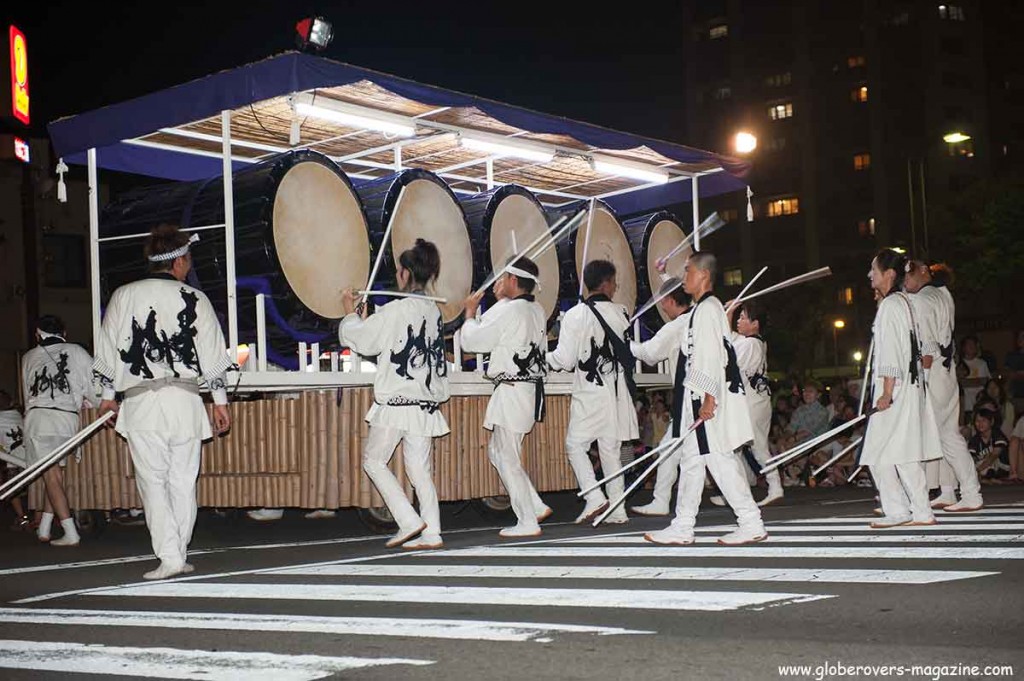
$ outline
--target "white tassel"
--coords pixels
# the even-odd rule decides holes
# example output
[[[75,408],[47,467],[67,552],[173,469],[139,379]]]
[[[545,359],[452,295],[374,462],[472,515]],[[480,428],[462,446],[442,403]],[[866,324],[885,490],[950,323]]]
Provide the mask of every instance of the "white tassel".
[[[289,146],[294,147],[300,143],[300,125],[298,119],[293,119],[290,126],[289,141]]]
[[[752,205],[751,200],[753,193],[749,185],[746,189],[747,205],[747,222],[752,222],[754,218],[754,214]]]
[[[61,157],[55,170],[58,176],[57,189],[57,199],[59,203],[67,203],[67,190],[64,178],[65,173],[68,172],[68,167]]]

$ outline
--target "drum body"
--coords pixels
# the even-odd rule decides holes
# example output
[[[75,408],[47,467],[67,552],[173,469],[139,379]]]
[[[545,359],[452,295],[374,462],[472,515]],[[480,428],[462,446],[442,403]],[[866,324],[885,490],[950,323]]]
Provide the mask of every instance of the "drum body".
[[[500,271],[514,253],[520,253],[541,236],[551,235],[544,209],[531,192],[516,185],[505,185],[492,190],[460,199],[468,223],[474,251],[475,272],[473,282],[474,290],[485,282],[492,273]],[[539,267],[540,290],[535,292],[536,301],[543,307],[549,326],[558,311],[559,285],[559,264],[555,249],[551,248],[533,260]],[[485,300],[493,303],[493,295],[489,289]]]
[[[386,249],[374,286],[377,290],[396,286],[396,258],[404,251],[414,246],[418,237],[435,243],[441,257],[440,275],[428,293],[446,298],[448,302],[440,305],[443,321],[449,323],[461,318],[464,299],[471,293],[473,276],[473,251],[464,213],[454,194],[439,177],[425,170],[409,169],[396,174],[356,185],[355,189],[363,203],[369,223],[372,243],[371,254],[375,259],[379,248]],[[394,220],[388,244],[382,243],[388,223]],[[396,205],[404,187],[404,196],[395,213]],[[389,299],[379,297],[374,301],[386,304]]]
[[[255,293],[267,294],[268,358],[287,367],[295,364],[295,343],[327,341],[334,337],[338,319],[343,316],[339,292],[347,286],[361,287],[368,277],[370,248],[366,216],[349,180],[335,163],[318,152],[302,150],[285,153],[233,173],[235,255],[240,341],[255,341]],[[224,224],[223,186],[219,177],[199,182],[136,190],[107,205],[100,221],[102,237],[144,232],[165,221],[187,228]],[[226,327],[227,309],[225,238],[222,228],[200,231],[200,241],[192,247],[193,269],[187,282],[206,292]],[[145,266],[140,239],[103,242],[101,257],[105,299],[119,285],[145,276]]]
[[[627,220],[623,225],[628,238],[637,270],[638,305],[643,305],[659,292],[664,281],[657,267],[657,261],[675,249],[686,237],[682,222],[673,214],[666,211],[662,211]],[[667,260],[665,267],[665,276],[682,278],[686,260],[693,250],[688,246]],[[657,305],[642,316],[641,320],[652,332],[670,320]]]
[[[586,257],[587,263],[599,259],[612,261],[616,268],[618,287],[612,301],[624,305],[631,316],[637,304],[637,281],[632,252],[623,227],[613,209],[602,201],[598,201],[593,220],[589,217],[589,208],[585,208],[579,226],[570,237],[560,242],[557,246],[561,281],[560,297],[562,306],[571,306],[578,300],[579,286],[584,266],[584,252],[588,229],[590,234]],[[567,212],[572,214],[582,206],[580,202],[549,214],[549,220],[556,220]],[[585,296],[590,294],[584,289]]]

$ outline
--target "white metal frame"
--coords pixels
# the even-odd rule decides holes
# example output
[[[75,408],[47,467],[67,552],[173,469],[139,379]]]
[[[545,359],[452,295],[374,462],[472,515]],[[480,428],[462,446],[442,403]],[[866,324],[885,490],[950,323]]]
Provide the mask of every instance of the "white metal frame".
[[[266,352],[266,331],[265,296],[259,293],[256,297],[257,341],[250,350],[250,360],[237,377],[238,388],[250,391],[268,391],[365,386],[372,385],[373,372],[363,372],[358,356],[353,354],[351,361],[343,362],[338,352],[330,353],[330,371],[321,371],[319,345],[299,344],[300,371],[268,371]],[[228,341],[232,358],[238,360],[239,339],[232,162],[255,163],[266,158],[232,156],[232,146],[271,153],[282,153],[291,149],[268,144],[233,140],[231,134],[231,110],[221,111],[221,137],[177,128],[159,129],[161,133],[208,141],[221,141],[220,153],[154,142],[139,138],[122,140],[126,143],[207,157],[220,157],[222,165],[225,223],[192,227],[188,232],[224,228],[228,309]],[[109,241],[146,237],[144,233],[100,238],[99,233],[99,197],[97,149],[87,150],[92,314],[94,347],[98,346],[101,323],[100,306],[100,244]],[[423,136],[396,140],[391,143],[333,159],[340,163],[396,171],[415,163],[419,158],[403,159],[403,147],[424,140]],[[504,184],[496,179],[493,162],[503,156],[484,154],[479,158],[442,169],[436,173],[449,182],[466,182],[491,188]],[[453,395],[489,395],[493,388],[480,371],[461,372],[462,349],[457,332],[454,341],[455,370],[451,378]],[[672,163],[656,167],[671,174],[668,183],[690,180],[692,187],[694,249],[700,250],[698,177],[723,171],[721,167],[693,173],[671,168]],[[564,191],[603,180],[602,178],[555,189],[526,188],[536,194],[566,199],[566,203],[579,200],[602,199],[663,184],[638,182],[637,186],[594,196]],[[448,108],[442,107],[414,117],[388,115],[389,119],[399,119],[430,130],[432,136],[459,135],[463,129],[423,119]],[[637,385],[644,387],[670,387],[672,378],[667,375],[667,363],[662,363],[657,374],[637,374]],[[548,394],[567,394],[571,392],[572,378],[568,373],[549,376],[547,387]],[[340,106],[364,115],[381,116],[381,112],[355,105],[339,104],[321,99],[316,105]],[[482,164],[486,167],[485,179],[459,175],[454,171]],[[369,161],[363,157],[389,150],[393,151],[394,161],[390,165]],[[578,150],[549,145],[557,155],[588,156]],[[308,148],[329,141],[321,140],[300,145],[294,148]],[[309,92],[293,95],[293,102],[309,96]],[[372,177],[348,172],[350,176],[366,178]],[[309,364],[309,350],[313,351],[314,362]],[[468,190],[452,188],[459,193],[474,193]]]

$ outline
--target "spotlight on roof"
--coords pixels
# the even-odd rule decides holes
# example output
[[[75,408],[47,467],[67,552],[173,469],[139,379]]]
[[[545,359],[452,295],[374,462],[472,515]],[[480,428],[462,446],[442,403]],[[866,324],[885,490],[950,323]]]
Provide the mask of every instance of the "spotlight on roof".
[[[320,52],[329,45],[333,38],[333,28],[331,23],[321,17],[311,17],[303,19],[296,24],[297,40],[300,49],[312,49]]]

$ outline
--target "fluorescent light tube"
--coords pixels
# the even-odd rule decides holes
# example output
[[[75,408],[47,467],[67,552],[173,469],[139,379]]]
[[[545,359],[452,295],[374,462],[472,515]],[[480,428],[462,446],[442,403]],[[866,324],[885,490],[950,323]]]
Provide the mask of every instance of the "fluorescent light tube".
[[[669,174],[653,167],[644,167],[637,165],[627,165],[622,163],[606,161],[595,157],[593,160],[593,168],[597,172],[640,180],[652,183],[667,183],[669,179]]]
[[[508,156],[541,163],[547,163],[553,160],[555,151],[547,151],[540,149],[517,145],[488,141],[470,137],[461,137],[460,142],[463,147],[472,150],[503,156]]]
[[[412,137],[415,133],[414,126],[348,113],[330,108],[313,105],[302,102],[295,103],[295,109],[298,114],[327,120],[351,127],[362,128],[404,137]]]

